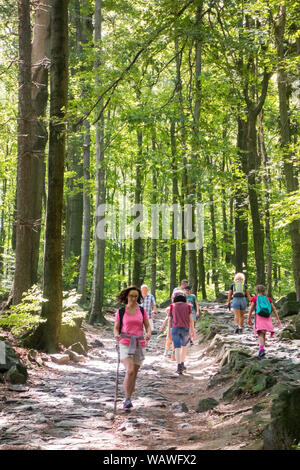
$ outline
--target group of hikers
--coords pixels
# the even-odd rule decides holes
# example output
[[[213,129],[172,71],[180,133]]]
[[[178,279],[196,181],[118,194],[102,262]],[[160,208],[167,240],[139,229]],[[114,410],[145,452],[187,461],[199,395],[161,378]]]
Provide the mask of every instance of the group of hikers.
[[[125,368],[124,388],[125,398],[123,405],[123,411],[130,411],[132,404],[131,398],[135,388],[137,375],[144,358],[144,350],[151,337],[157,312],[157,305],[154,297],[149,291],[148,286],[144,284],[140,288],[136,286],[130,286],[122,290],[116,299],[124,306],[117,310],[115,317],[114,332],[120,360]],[[192,345],[195,339],[195,323],[200,314],[199,304],[196,296],[185,278],[173,291],[170,300],[170,306],[165,309],[166,317],[160,329],[161,331],[167,328],[164,354],[166,358],[172,345],[171,359],[176,361],[177,367],[176,372],[181,376],[186,369],[185,362],[188,343]],[[252,298],[243,273],[236,273],[228,294],[228,307],[233,309],[234,313],[235,333],[243,333],[244,317],[247,306],[246,298],[248,298],[250,307],[248,317],[248,325],[252,326],[252,314],[255,312],[254,333],[258,338],[259,348],[258,355],[259,359],[265,355],[266,333],[270,331],[271,337],[275,334],[271,316],[273,312],[278,326],[281,325],[277,312],[272,299],[266,296],[266,288],[262,285],[255,286],[256,295]]]

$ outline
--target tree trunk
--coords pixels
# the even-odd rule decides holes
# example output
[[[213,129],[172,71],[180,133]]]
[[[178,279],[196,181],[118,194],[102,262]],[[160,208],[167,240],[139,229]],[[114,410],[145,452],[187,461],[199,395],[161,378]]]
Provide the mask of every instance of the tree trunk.
[[[210,190],[209,196],[210,198],[210,212],[211,218],[212,240],[212,278],[214,285],[215,292],[215,296],[218,297],[219,293],[219,277],[217,267],[218,258],[217,241],[216,231],[215,212],[213,192]],[[213,184],[211,180],[210,188],[214,187],[213,186]]]
[[[265,271],[264,248],[264,229],[262,221],[261,211],[259,209],[260,204],[256,188],[257,153],[257,144],[256,125],[257,115],[249,110],[248,111],[248,122],[247,145],[248,167],[248,190],[250,207],[252,219],[253,235],[256,270],[256,284],[265,284]]]
[[[44,268],[44,277],[43,296],[49,300],[43,304],[42,316],[48,320],[42,326],[42,336],[40,346],[49,353],[57,351],[62,315],[62,224],[65,148],[65,125],[64,121],[68,97],[68,0],[54,0],[51,12],[51,34],[50,49],[51,53],[50,84],[50,126],[48,172],[48,190],[45,237]]]
[[[264,171],[263,173],[263,177],[265,189],[265,225],[266,247],[267,278],[267,293],[269,297],[272,297],[272,242],[271,237],[270,214],[270,199],[271,181],[271,177],[269,168],[268,163],[268,157],[267,153],[264,139],[262,117],[262,112],[258,118],[258,125],[259,147],[262,162]]]
[[[78,285],[77,291],[81,296],[81,302],[86,302],[86,282],[88,267],[90,242],[91,220],[91,204],[89,192],[89,185],[90,175],[89,171],[90,163],[90,124],[88,120],[84,120],[85,131],[83,145],[83,175],[84,179],[83,192],[83,224],[81,248],[80,265]]]
[[[104,118],[103,113],[96,126],[96,204],[95,227],[95,240],[94,263],[92,294],[89,322],[93,324],[96,320],[101,323],[105,323],[103,308],[104,295],[105,239],[97,236],[97,225],[106,215],[97,215],[97,208],[100,206],[104,207],[106,194],[105,185],[104,149]],[[95,0],[95,23],[94,40],[98,51],[99,47],[99,42],[102,36],[102,0]],[[97,67],[101,66],[100,49],[98,53]],[[96,70],[96,83],[99,83],[99,77]],[[102,109],[102,100],[99,104],[99,109]]]
[[[170,258],[170,297],[174,289],[177,285],[177,275],[176,248],[175,229],[175,225],[176,221],[174,211],[172,211],[171,226],[171,235]],[[173,204],[178,204],[178,193],[177,174],[176,151],[175,123],[173,120],[170,127],[171,145],[171,156],[172,178],[172,200]]]
[[[181,139],[181,146],[182,150],[181,154],[182,162],[181,194],[182,216],[182,241],[181,245],[180,268],[180,274],[179,272],[180,281],[187,278],[186,269],[186,247],[183,241],[185,239],[184,226],[184,205],[186,201],[188,182],[187,162],[186,151],[186,134],[185,121],[186,117],[185,115],[183,98],[182,91],[181,66],[182,60],[182,54],[179,53],[178,38],[176,35],[175,40],[176,68],[176,87],[179,104],[180,112],[181,123],[180,127]]]
[[[144,255],[144,240],[140,237],[133,239],[133,284],[139,287],[142,283],[143,275],[143,265],[142,263]],[[138,157],[136,167],[136,174],[135,197],[135,204],[142,204],[142,183],[143,173],[142,158],[143,134],[141,129],[137,129]],[[139,223],[137,226],[137,233],[142,229]]]
[[[13,303],[18,304],[21,300],[23,292],[27,291],[33,284],[32,275],[32,258],[33,236],[35,225],[32,209],[33,203],[33,193],[32,189],[35,183],[32,179],[32,163],[33,159],[32,134],[33,111],[32,107],[31,90],[32,79],[31,76],[31,38],[30,15],[30,2],[27,0],[19,0],[18,5],[19,33],[19,78],[18,137],[17,189],[16,197],[17,203],[15,270],[13,290]]]
[[[77,291],[81,296],[81,302],[85,304],[86,298],[86,282],[90,250],[91,222],[91,200],[89,186],[90,178],[90,174],[89,170],[90,166],[91,127],[88,119],[85,119],[83,123],[84,128],[83,145],[83,222],[82,233],[81,248],[80,263],[78,285]],[[84,12],[83,18],[80,22],[81,26],[80,31],[80,40],[81,44],[88,44],[92,37],[93,32],[92,23],[92,15],[88,15]],[[87,0],[82,1],[83,8],[86,8],[88,3]],[[85,94],[84,89],[82,94]],[[80,19],[82,16],[80,13]]]
[[[202,58],[202,44],[201,31],[203,3],[202,3],[197,7],[195,24],[198,31],[197,32],[195,43],[195,97],[193,117],[193,134],[192,149],[191,166],[192,170],[189,175],[188,193],[192,206],[192,220],[193,232],[195,232],[195,213],[196,185],[194,172],[197,167],[197,162],[195,156],[195,154],[200,152],[199,143],[199,125],[201,102],[201,84],[200,80],[201,76]],[[192,293],[197,294],[198,286],[197,263],[197,253],[196,249],[189,249],[188,253],[189,269],[189,282],[192,288]],[[192,242],[195,240],[189,240]]]
[[[151,291],[152,295],[156,296],[157,271],[157,239],[153,238],[152,237],[152,241],[151,264]],[[155,168],[154,167],[152,174],[152,185],[153,191],[152,200],[152,204],[157,204],[157,172]],[[155,131],[152,137],[152,149],[154,153],[156,150],[156,146]]]
[[[274,27],[278,61],[277,80],[279,96],[280,126],[280,135],[284,173],[287,191],[291,194],[298,190],[298,183],[296,175],[296,169],[293,163],[290,147],[291,142],[290,137],[289,106],[287,89],[288,81],[287,71],[285,69],[284,63],[285,57],[284,42],[286,19],[286,5],[280,5],[279,10],[279,21]],[[295,220],[289,224],[289,231],[291,239],[292,251],[292,257],[293,271],[297,300],[300,301],[300,220]]]
[[[239,160],[238,166],[242,175],[239,179],[237,186],[236,184],[235,199],[235,262],[236,272],[243,272],[247,278],[248,248],[248,212],[247,195],[245,192],[244,187],[246,183],[246,174],[247,170],[246,157],[246,123],[240,118],[238,118],[238,126],[237,145]]]
[[[32,100],[34,117],[33,120],[33,150],[35,157],[32,162],[33,196],[33,217],[35,221],[35,229],[33,234],[32,255],[32,282],[36,285],[38,278],[37,273],[38,269],[41,225],[43,201],[45,193],[45,175],[46,171],[45,158],[45,152],[48,136],[45,120],[48,101],[48,74],[50,59],[50,24],[52,0],[41,0],[36,4],[32,48]]]

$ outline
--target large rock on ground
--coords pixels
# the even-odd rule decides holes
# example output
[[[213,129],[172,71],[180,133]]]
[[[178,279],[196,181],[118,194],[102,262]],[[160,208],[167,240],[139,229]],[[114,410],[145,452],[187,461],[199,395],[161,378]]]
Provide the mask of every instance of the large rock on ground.
[[[200,412],[205,412],[216,407],[219,404],[218,401],[211,397],[210,397],[200,400],[197,406],[197,410],[195,411],[202,413]]]
[[[292,315],[297,315],[300,310],[300,302],[299,302],[295,300],[293,301],[289,300],[282,305],[279,311],[279,315],[281,318]]]
[[[88,346],[86,337],[83,330],[81,329],[79,325],[74,322],[73,323],[67,324],[62,324],[61,327],[59,339],[59,342],[67,348],[71,346],[75,343],[81,343],[81,344],[86,352],[88,351]]]
[[[287,386],[285,390],[280,393],[273,403],[271,411],[271,422],[264,431],[264,450],[289,450],[293,449],[293,446],[299,444],[300,440],[300,386],[295,387]]]
[[[247,396],[254,395],[263,391],[271,387],[277,383],[277,380],[274,376],[266,374],[258,365],[254,364],[250,364],[246,367],[245,367],[240,375],[235,381],[231,387],[224,392],[223,397],[224,401],[230,401],[242,395]]]
[[[6,362],[0,363],[0,374],[5,373],[8,381],[14,384],[22,384],[26,382],[28,377],[27,370],[25,366],[18,357],[10,343],[6,341],[2,342],[2,350],[3,352],[3,342],[5,347],[4,360]],[[3,362],[3,354],[1,354],[2,360]]]

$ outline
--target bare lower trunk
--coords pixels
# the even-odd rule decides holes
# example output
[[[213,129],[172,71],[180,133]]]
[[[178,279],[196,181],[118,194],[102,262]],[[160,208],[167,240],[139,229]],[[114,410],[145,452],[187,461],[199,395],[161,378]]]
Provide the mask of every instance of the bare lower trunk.
[[[103,219],[105,215],[102,211],[101,215],[97,214],[97,210],[99,206],[104,207],[106,198],[104,158],[105,158],[104,149],[104,117],[102,113],[101,118],[96,127],[96,197],[95,236],[94,263],[92,294],[89,322],[93,324],[96,320],[104,324],[105,320],[103,309],[104,293],[104,280],[105,242],[105,238],[97,236],[97,226]],[[102,36],[102,0],[95,0],[95,27],[94,40],[97,48],[99,48],[99,42]],[[95,67],[101,66],[101,50],[98,49],[98,60]],[[99,84],[100,80],[96,69],[96,83]],[[99,109],[102,109],[102,100],[99,104]]]
[[[57,351],[62,315],[62,223],[63,201],[64,170],[65,152],[65,111],[67,107],[68,91],[68,0],[53,0],[53,5],[51,13],[51,46],[50,91],[50,126],[48,172],[48,191],[45,238],[44,267],[44,279],[43,296],[49,300],[43,306],[42,316],[48,321],[42,327],[43,334],[41,339],[40,346],[50,352]]]
[[[30,16],[30,2],[27,0],[19,0],[18,5],[19,29],[19,96],[18,119],[18,153],[17,176],[17,193],[16,197],[17,201],[16,234],[15,270],[13,292],[13,303],[18,304],[21,300],[23,292],[28,290],[33,285],[32,276],[32,254],[34,227],[34,221],[32,209],[33,201],[33,196],[32,187],[34,183],[32,180],[32,163],[33,159],[32,132],[33,113],[31,95],[31,39]]]
[[[292,193],[298,190],[298,182],[290,148],[290,136],[289,107],[288,94],[287,92],[288,78],[287,72],[284,67],[285,56],[284,43],[286,19],[286,6],[282,4],[279,8],[279,17],[278,24],[274,25],[278,62],[279,64],[277,74],[277,78],[279,97],[280,123],[280,136],[284,171],[286,186],[288,193]],[[289,224],[289,231],[291,239],[292,251],[292,258],[293,272],[297,298],[300,302],[300,220],[295,220]]]

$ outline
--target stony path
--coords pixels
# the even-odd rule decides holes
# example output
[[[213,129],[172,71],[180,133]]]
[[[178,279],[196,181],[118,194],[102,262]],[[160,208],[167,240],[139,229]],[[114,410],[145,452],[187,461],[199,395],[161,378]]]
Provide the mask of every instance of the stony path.
[[[196,413],[197,404],[200,398],[213,397],[219,401],[224,390],[224,385],[216,385],[213,390],[209,389],[210,380],[220,368],[214,354],[209,354],[204,346],[198,345],[189,348],[187,361],[188,371],[181,377],[175,373],[175,363],[162,357],[165,338],[152,337],[147,349],[146,358],[138,377],[136,393],[133,398],[134,408],[129,415],[122,412],[124,370],[121,365],[118,407],[117,416],[113,415],[117,355],[111,331],[85,325],[86,333],[89,343],[101,338],[104,347],[91,349],[85,363],[61,365],[49,361],[42,367],[36,366],[29,371],[29,380],[26,386],[19,386],[19,391],[10,390],[8,384],[0,385],[0,450],[9,449],[71,450],[92,449],[234,449],[251,448],[259,438],[257,424],[241,426],[241,420],[245,419],[256,400],[240,400],[231,404],[222,404],[214,411]],[[219,314],[214,304],[213,308],[217,320],[219,315],[225,335],[232,335],[232,314],[219,308]],[[234,339],[255,351],[257,347],[250,329]],[[157,325],[161,325],[164,315],[161,311]],[[271,355],[273,345],[272,341],[268,349]],[[282,347],[282,357],[286,353]],[[296,360],[298,352],[294,351]]]

